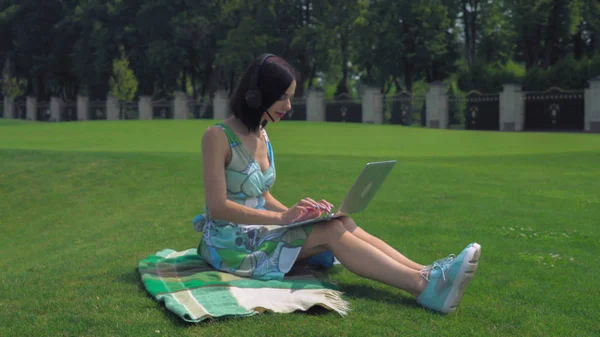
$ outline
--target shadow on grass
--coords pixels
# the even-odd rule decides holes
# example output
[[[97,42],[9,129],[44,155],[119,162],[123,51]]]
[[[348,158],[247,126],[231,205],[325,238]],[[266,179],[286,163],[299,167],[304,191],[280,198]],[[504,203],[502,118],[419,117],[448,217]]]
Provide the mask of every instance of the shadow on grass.
[[[384,302],[390,304],[408,307],[421,307],[414,298],[400,295],[398,292],[394,292],[381,289],[374,288],[368,285],[359,284],[345,285],[341,284],[340,287],[347,297],[350,297],[356,299],[364,299],[379,302]]]
[[[375,288],[367,284],[350,284],[338,283],[339,290],[343,292],[345,297],[370,300],[378,302],[384,302],[395,305],[400,305],[408,307],[421,307],[412,296],[402,295],[398,291],[381,289]],[[321,271],[326,279],[330,279],[335,275],[341,272],[346,268],[340,265],[337,265],[332,268]]]

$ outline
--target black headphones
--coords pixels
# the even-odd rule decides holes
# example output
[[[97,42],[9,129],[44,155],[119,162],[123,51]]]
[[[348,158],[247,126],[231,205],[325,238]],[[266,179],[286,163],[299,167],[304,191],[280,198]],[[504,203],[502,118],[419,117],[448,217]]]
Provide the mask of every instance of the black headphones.
[[[245,99],[248,106],[252,109],[258,109],[262,107],[262,94],[258,88],[258,78],[260,69],[266,60],[266,59],[276,55],[266,53],[257,57],[256,61],[252,70],[251,78],[250,83],[248,90],[245,95]],[[269,116],[272,120],[274,119],[270,116]]]

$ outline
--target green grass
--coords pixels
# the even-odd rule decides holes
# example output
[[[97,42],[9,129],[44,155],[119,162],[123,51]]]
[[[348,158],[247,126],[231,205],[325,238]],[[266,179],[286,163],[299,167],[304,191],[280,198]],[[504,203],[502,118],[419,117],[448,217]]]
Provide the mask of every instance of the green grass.
[[[475,132],[406,128],[387,125],[355,125],[290,122],[271,126],[269,134],[274,145],[278,177],[272,193],[288,205],[305,196],[327,199],[337,204],[366,161],[395,158],[399,162],[369,208],[354,218],[365,229],[389,243],[411,258],[423,264],[461,250],[467,242],[476,241],[483,245],[480,266],[456,313],[443,316],[421,309],[407,293],[356,276],[339,266],[330,277],[340,284],[353,308],[348,318],[320,310],[288,315],[271,314],[191,325],[182,322],[145,294],[135,269],[138,261],[162,248],[185,249],[197,246],[198,236],[193,230],[190,220],[203,209],[200,144],[202,133],[213,121],[133,121],[69,123],[35,123],[0,120],[0,336],[465,336],[591,336],[600,333],[600,312],[598,280],[600,273],[600,139],[599,135],[571,134]]]

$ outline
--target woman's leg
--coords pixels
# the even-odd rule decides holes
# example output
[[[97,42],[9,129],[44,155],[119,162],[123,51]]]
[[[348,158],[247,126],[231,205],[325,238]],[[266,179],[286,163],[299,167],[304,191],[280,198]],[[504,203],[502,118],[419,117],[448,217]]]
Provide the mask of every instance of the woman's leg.
[[[365,241],[381,251],[396,261],[408,267],[418,271],[422,270],[425,266],[417,263],[407,258],[396,250],[380,239],[371,235],[356,225],[352,218],[347,216],[345,216],[338,219],[350,233]]]
[[[405,290],[416,297],[425,289],[427,282],[417,270],[408,267],[389,256],[366,241],[349,232],[340,220],[332,220],[324,223],[314,226],[301,251],[299,259],[306,258],[325,249],[329,249],[343,265],[355,274],[387,284]]]

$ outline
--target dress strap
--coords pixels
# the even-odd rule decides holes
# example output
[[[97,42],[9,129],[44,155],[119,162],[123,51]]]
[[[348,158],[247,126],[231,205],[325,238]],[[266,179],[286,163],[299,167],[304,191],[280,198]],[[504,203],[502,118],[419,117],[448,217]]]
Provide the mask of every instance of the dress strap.
[[[261,128],[261,131],[267,147],[269,161],[272,167],[274,165],[273,149],[267,134],[266,130],[263,128]]]
[[[260,129],[262,134],[264,138],[267,143],[270,143],[266,130],[263,128]]]
[[[241,140],[239,138],[226,124],[222,123],[217,123],[216,126],[220,127],[224,132],[228,140],[230,147],[231,148],[235,147],[241,144]]]

